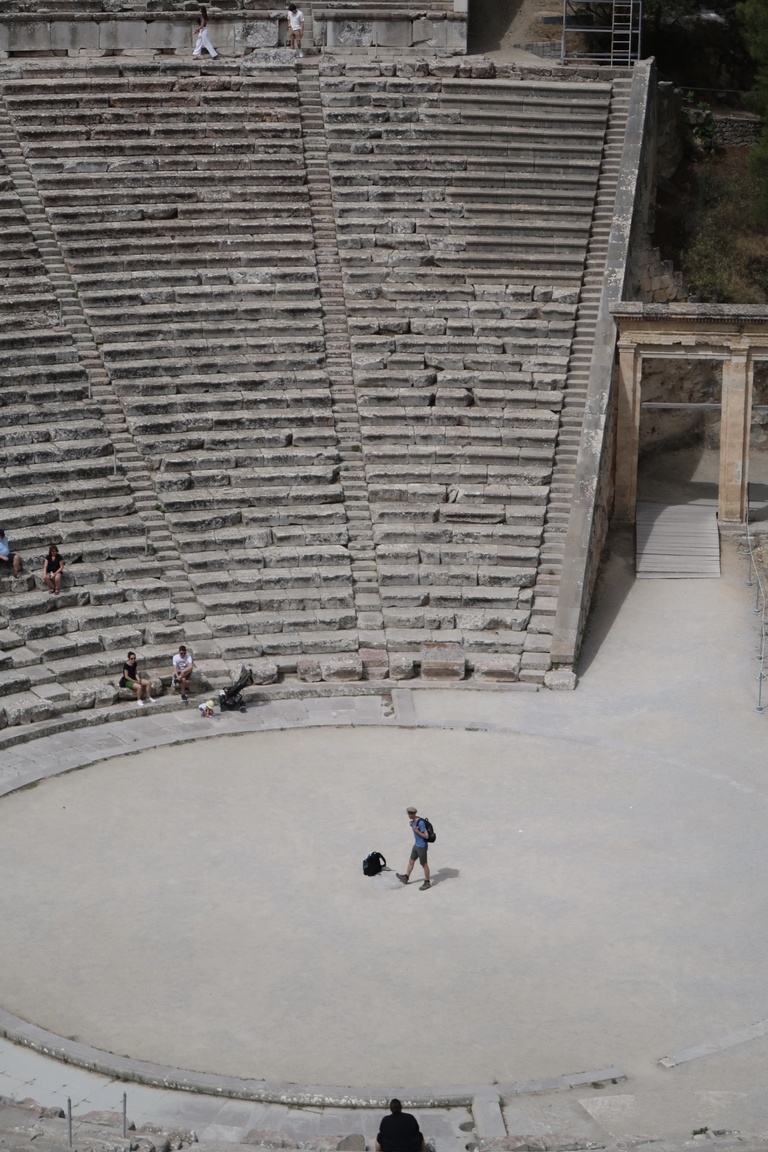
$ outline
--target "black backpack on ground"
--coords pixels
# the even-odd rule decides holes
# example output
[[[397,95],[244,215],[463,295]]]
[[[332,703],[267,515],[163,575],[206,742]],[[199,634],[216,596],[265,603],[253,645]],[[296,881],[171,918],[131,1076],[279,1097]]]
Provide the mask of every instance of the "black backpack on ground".
[[[429,819],[425,817],[419,817],[418,819],[422,821],[426,830],[426,839],[428,843],[434,843],[436,840],[436,833]]]
[[[385,857],[381,853],[374,851],[367,856],[363,862],[363,874],[370,877],[375,876],[385,869],[387,865]]]

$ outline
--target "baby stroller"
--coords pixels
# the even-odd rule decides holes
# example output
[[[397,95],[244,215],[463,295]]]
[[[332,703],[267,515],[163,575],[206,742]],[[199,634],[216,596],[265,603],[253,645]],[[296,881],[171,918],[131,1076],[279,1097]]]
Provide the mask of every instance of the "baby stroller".
[[[219,697],[219,704],[221,711],[232,710],[246,711],[246,705],[242,695],[243,689],[253,684],[253,676],[252,669],[244,664],[235,683],[227,688],[220,690]]]

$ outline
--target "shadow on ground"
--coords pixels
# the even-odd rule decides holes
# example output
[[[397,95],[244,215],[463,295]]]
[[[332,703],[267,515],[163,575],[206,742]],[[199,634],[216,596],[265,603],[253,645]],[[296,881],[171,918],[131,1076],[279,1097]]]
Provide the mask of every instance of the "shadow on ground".
[[[469,6],[468,39],[468,53],[479,54],[500,49],[504,38],[523,5],[523,0],[472,0]]]
[[[447,880],[454,879],[459,877],[459,870],[451,868],[442,868],[431,874],[431,882],[433,886]]]
[[[588,669],[597,656],[619,613],[635,581],[635,538],[633,525],[620,525],[610,529],[605,551],[588,618],[577,671],[581,677]]]

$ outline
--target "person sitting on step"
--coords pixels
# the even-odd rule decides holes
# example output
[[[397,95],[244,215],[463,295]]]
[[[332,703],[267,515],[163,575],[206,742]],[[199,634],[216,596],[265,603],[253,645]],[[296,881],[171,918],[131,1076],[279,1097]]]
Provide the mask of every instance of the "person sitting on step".
[[[173,686],[179,689],[182,702],[186,703],[188,698],[187,683],[195,668],[192,654],[184,645],[180,645],[178,652],[173,658]]]
[[[14,553],[10,548],[10,543],[5,533],[3,528],[0,528],[0,574],[4,574],[18,576],[20,572],[21,563],[21,559],[18,553]]]
[[[142,676],[138,668],[136,653],[130,650],[123,666],[122,675],[118,686],[135,691],[138,705],[145,706],[141,695],[144,691],[147,703],[155,703],[154,699],[150,694],[151,683],[149,679]]]
[[[58,549],[57,545],[51,543],[43,563],[43,580],[52,594],[58,595],[60,590],[61,581],[65,562]]]

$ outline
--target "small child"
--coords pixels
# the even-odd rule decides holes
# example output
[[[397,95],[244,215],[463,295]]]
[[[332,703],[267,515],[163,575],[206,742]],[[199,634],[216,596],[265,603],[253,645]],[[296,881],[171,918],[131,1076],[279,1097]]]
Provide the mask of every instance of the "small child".
[[[199,704],[198,709],[202,717],[207,718],[212,718],[215,714],[215,705],[213,699],[210,699]]]

